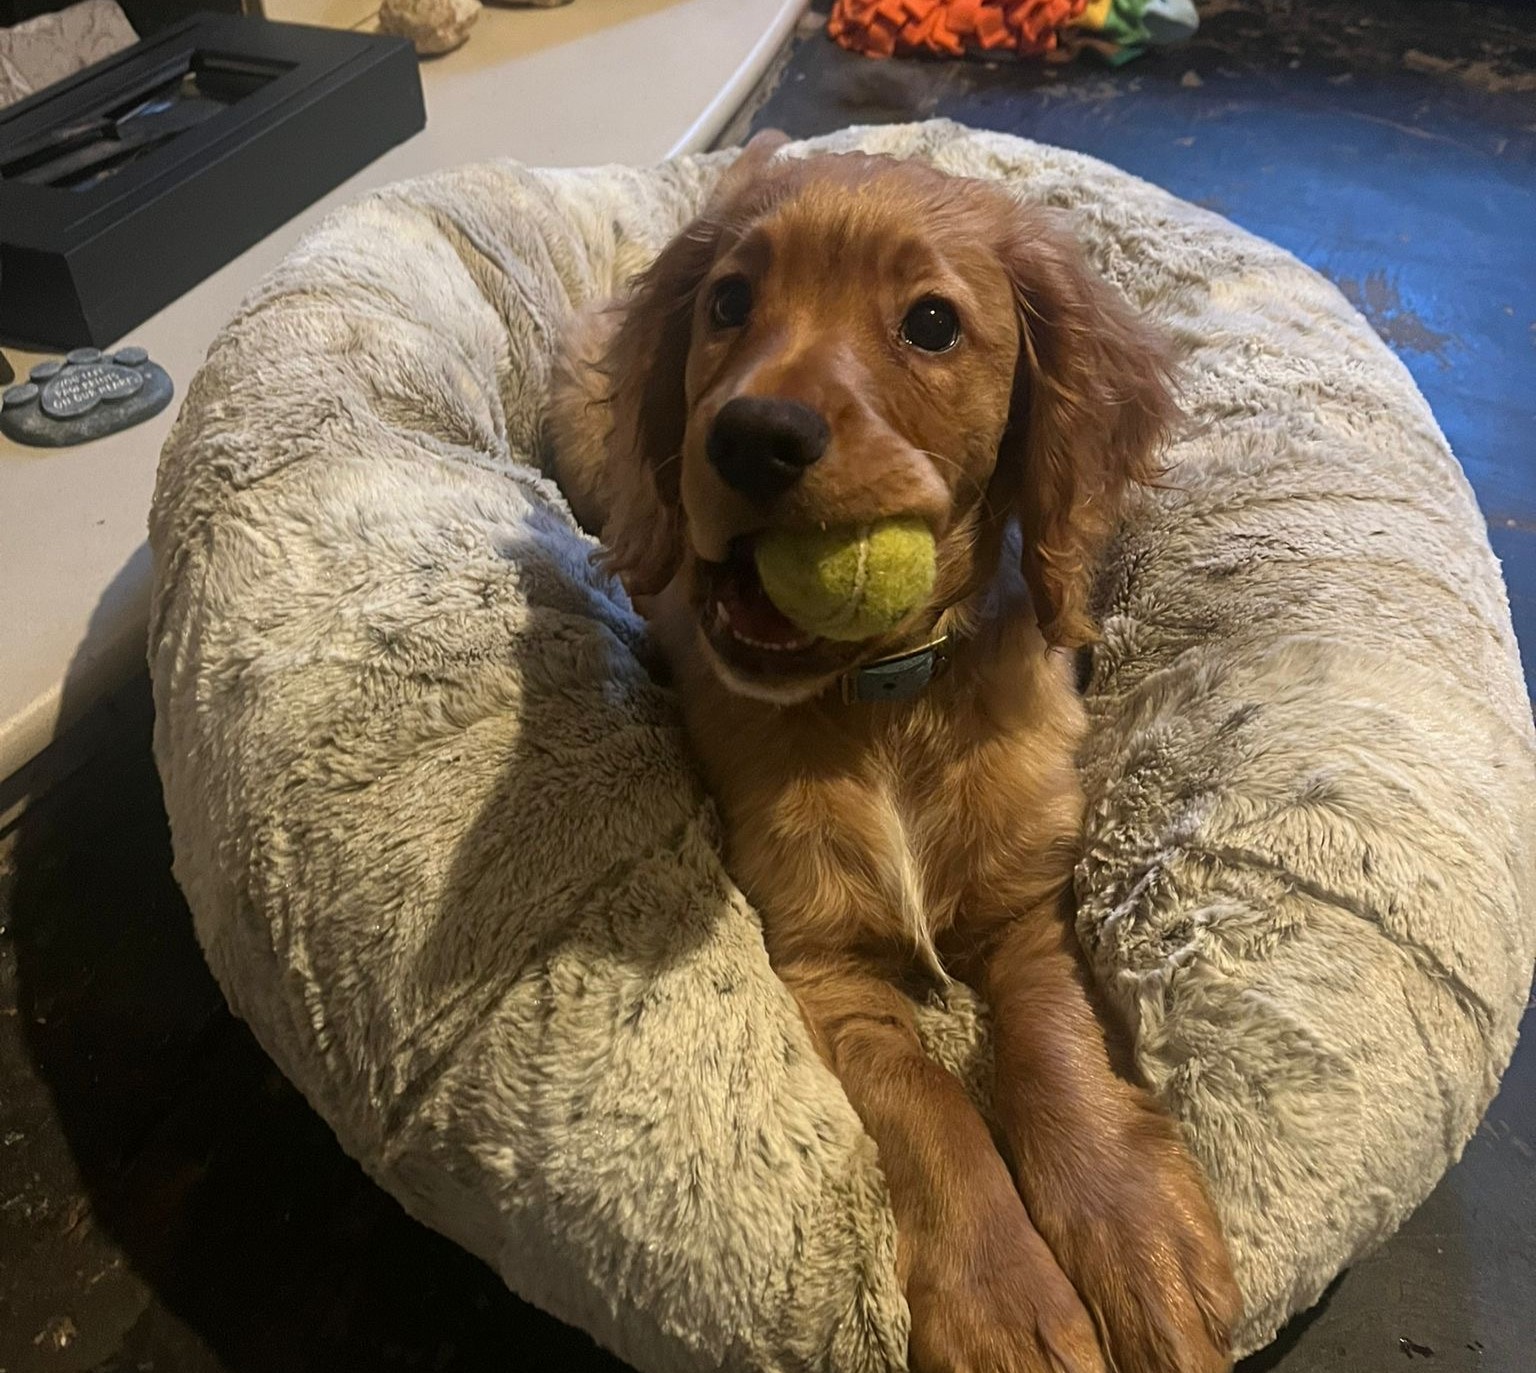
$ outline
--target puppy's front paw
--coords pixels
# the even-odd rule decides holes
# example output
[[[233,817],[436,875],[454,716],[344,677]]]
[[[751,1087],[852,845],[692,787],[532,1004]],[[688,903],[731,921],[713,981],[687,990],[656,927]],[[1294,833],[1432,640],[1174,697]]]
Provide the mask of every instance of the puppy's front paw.
[[[1052,1227],[1053,1249],[1083,1300],[1099,1321],[1112,1366],[1120,1373],[1226,1373],[1232,1366],[1230,1338],[1243,1309],[1225,1245],[1193,1163],[1179,1149],[1159,1147],[1122,1165],[1093,1200],[1072,1217],[1064,1217]]]
[[[912,1321],[909,1360],[914,1373],[1108,1373],[1092,1320],[1050,1252],[1021,1209],[1017,1217],[992,1218],[976,1236],[953,1235],[915,1255],[907,1292]]]

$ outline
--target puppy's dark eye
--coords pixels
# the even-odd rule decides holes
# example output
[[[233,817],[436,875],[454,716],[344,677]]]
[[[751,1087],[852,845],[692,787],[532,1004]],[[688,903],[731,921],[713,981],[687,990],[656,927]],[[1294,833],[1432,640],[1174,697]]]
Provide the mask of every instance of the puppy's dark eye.
[[[940,297],[923,297],[910,308],[902,322],[900,334],[903,341],[926,352],[938,353],[948,350],[958,342],[960,337],[960,323],[954,307]]]
[[[710,320],[715,327],[724,329],[739,328],[746,323],[750,315],[753,302],[752,288],[744,277],[728,277],[715,285],[711,299],[710,308]]]

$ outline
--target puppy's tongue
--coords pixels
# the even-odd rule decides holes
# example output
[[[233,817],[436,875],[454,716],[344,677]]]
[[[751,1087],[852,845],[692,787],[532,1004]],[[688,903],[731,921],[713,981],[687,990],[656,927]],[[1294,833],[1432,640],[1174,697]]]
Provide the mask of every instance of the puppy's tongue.
[[[716,594],[718,610],[729,630],[738,638],[759,647],[788,650],[808,647],[813,638],[795,625],[772,604],[759,580],[749,546],[744,544],[735,550],[719,581]]]

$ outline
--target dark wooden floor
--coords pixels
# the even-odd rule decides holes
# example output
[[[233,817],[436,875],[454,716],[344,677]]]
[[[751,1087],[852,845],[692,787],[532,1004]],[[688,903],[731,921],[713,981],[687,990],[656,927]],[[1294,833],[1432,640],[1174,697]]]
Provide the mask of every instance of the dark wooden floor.
[[[187,913],[169,874],[169,847],[148,748],[147,702],[141,685],[113,718],[112,741],[0,842],[0,1372],[342,1373],[407,1369],[447,1373],[528,1368],[618,1373],[586,1340],[516,1302],[480,1264],[414,1224],[362,1176],[224,1009],[192,941]],[[1089,151],[1216,209],[1284,245],[1340,283],[1415,372],[1477,488],[1508,574],[1527,664],[1536,660],[1536,8],[1400,0],[1212,0],[1197,42],[1122,69],[862,62],[806,35],[749,121],[807,134],[848,124],[943,114]],[[1528,1043],[1466,1157],[1396,1239],[1344,1277],[1321,1308],[1244,1371],[1370,1373],[1420,1360],[1429,1369],[1532,1373],[1536,1352],[1536,1052]]]

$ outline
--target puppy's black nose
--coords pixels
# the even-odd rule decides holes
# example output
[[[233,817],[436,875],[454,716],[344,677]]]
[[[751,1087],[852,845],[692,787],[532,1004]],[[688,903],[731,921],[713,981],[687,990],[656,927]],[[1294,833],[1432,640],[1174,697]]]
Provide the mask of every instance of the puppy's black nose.
[[[716,415],[706,441],[706,453],[723,480],[735,490],[754,500],[766,500],[786,492],[823,454],[830,436],[827,424],[817,412],[800,402],[779,398],[745,396],[729,400]]]

